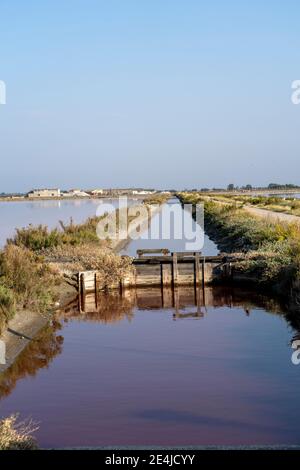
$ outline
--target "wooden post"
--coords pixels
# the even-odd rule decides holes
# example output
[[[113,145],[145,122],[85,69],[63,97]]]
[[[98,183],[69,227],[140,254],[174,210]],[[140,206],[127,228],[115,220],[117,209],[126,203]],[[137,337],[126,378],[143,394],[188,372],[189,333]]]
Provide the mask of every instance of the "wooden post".
[[[203,257],[202,264],[202,286],[204,290],[205,282],[205,257]]]
[[[123,296],[126,287],[125,280],[122,278],[119,283],[120,291],[121,295]]]
[[[97,291],[98,291],[97,286],[97,273],[95,272],[94,278],[95,294],[95,307],[97,310],[98,306]]]
[[[169,285],[172,283],[172,280],[171,275],[172,277],[171,268],[171,264],[161,263],[161,282],[162,286]]]
[[[198,314],[202,313],[201,311],[201,307],[200,290],[200,286],[197,286],[196,291],[196,300],[197,312]]]
[[[85,310],[85,293],[86,295],[85,284],[84,273],[81,273],[80,277],[80,281],[81,299],[81,307],[84,312]]]
[[[172,277],[173,285],[174,287],[178,285],[178,268],[177,257],[177,253],[172,253]]]
[[[78,294],[80,295],[81,293],[81,289],[80,278],[80,274],[78,271],[77,278]]]
[[[194,266],[194,270],[195,284],[197,287],[200,283],[200,257],[199,252],[197,252],[195,253]]]
[[[78,273],[77,276],[78,293],[78,309],[81,314],[82,309],[81,308],[81,284],[80,273]]]
[[[81,291],[82,295],[85,295],[86,291],[85,286],[85,276],[83,272],[80,277],[81,283]]]
[[[97,292],[97,274],[95,271],[94,278],[94,288],[96,294]]]
[[[179,311],[179,292],[177,287],[174,287],[173,290],[173,306],[175,310],[176,315]]]

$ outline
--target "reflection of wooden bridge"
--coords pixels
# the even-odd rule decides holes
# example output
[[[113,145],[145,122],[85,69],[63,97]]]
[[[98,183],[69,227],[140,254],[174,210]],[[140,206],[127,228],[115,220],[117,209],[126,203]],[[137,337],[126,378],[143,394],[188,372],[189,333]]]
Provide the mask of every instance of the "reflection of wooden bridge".
[[[216,308],[224,306],[231,307],[243,307],[246,315],[248,315],[253,305],[265,308],[270,308],[269,304],[257,294],[248,292],[244,290],[221,286],[208,286],[204,288],[201,286],[179,286],[175,288],[164,286],[163,287],[145,288],[135,288],[123,290],[121,293],[116,290],[95,293],[91,292],[84,295],[79,295],[63,308],[58,311],[57,315],[66,318],[80,318],[86,321],[91,321],[109,323],[114,323],[126,317],[129,319],[134,315],[134,309],[155,311],[160,310],[171,311],[175,320],[191,318],[202,318],[206,313],[208,308]]]
[[[175,252],[171,253],[166,249],[152,250],[137,250],[137,257],[133,259],[133,271],[121,281],[119,285],[108,287],[119,287],[122,289],[129,287],[186,286],[204,286],[218,280],[225,279],[229,279],[231,275],[231,262],[229,258],[222,256],[202,256],[200,252]],[[97,272],[94,271],[80,272],[78,276],[79,290],[80,293],[94,292],[99,289],[99,277]]]
[[[120,294],[116,292],[116,295],[105,293],[99,293],[91,292],[84,295],[79,295],[77,299],[73,301],[69,307],[76,310],[80,313],[88,314],[99,313],[104,310],[110,310],[114,312],[125,307],[132,309],[135,307],[145,310],[173,310],[173,315],[174,319],[187,318],[191,317],[200,318],[204,316],[203,307],[205,310],[205,294],[201,286],[196,288],[188,287],[179,287],[174,289],[170,287],[156,288],[149,288],[127,289]],[[102,304],[105,300],[105,306]]]

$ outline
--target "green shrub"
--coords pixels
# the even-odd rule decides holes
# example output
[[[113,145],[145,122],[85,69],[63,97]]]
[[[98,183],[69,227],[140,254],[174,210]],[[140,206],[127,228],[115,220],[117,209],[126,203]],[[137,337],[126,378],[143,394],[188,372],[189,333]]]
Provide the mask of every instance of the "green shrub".
[[[10,319],[14,316],[16,307],[16,302],[14,294],[12,290],[8,288],[4,285],[0,284],[0,334],[1,334],[3,330],[9,319]]]
[[[29,307],[35,310],[43,312],[47,309],[54,300],[53,289],[55,282],[54,276],[47,265],[44,263],[42,258],[37,256],[33,252],[26,248],[19,246],[8,244],[0,255],[0,276],[1,284],[14,293],[17,303],[25,308]]]
[[[3,285],[0,284],[0,312],[6,315],[8,319],[9,318],[12,317],[15,311],[15,298],[12,290]]]
[[[49,231],[47,227],[42,225],[35,226],[29,225],[27,228],[16,229],[16,234],[14,238],[7,241],[10,244],[14,244],[18,246],[22,246],[34,251],[58,246],[61,242],[61,235],[57,229]]]
[[[50,230],[48,227],[42,225],[34,226],[30,225],[24,228],[16,229],[16,234],[13,238],[8,240],[8,244],[24,247],[35,252],[37,252],[54,248],[64,245],[77,245],[89,242],[98,242],[99,240],[97,236],[96,229],[98,223],[104,216],[92,217],[83,223],[79,224],[75,224],[71,218],[69,225],[60,221],[61,230],[55,229]]]

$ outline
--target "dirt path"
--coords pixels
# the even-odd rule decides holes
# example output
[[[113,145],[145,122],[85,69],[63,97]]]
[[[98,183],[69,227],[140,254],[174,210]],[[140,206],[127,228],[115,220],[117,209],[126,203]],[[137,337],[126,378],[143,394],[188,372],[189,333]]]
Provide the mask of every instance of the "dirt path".
[[[281,212],[277,212],[246,205],[245,204],[242,208],[250,214],[254,215],[254,216],[275,222],[297,223],[300,224],[300,217],[294,215],[288,214]],[[216,199],[212,198],[210,198],[212,201],[223,205],[230,204],[230,202],[220,201]]]
[[[300,224],[300,217],[298,216],[288,214],[279,212],[276,212],[264,209],[248,206],[244,206],[244,209],[249,213],[255,216],[277,222],[298,223]]]

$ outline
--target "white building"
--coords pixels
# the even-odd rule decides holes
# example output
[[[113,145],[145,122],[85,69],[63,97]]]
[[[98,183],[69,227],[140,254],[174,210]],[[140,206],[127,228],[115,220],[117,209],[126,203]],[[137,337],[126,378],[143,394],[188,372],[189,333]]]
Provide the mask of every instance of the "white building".
[[[45,198],[60,197],[61,195],[60,189],[54,188],[56,189],[50,189],[44,188],[46,189],[35,189],[29,192],[27,195],[30,198]]]
[[[92,195],[97,196],[102,195],[104,194],[104,190],[102,189],[94,189],[96,190],[92,190],[91,193]]]
[[[153,194],[157,191],[140,190],[132,190],[132,194],[135,195],[146,195]]]
[[[87,193],[79,189],[71,189],[71,190],[63,194],[66,197],[89,197],[91,196]]]

